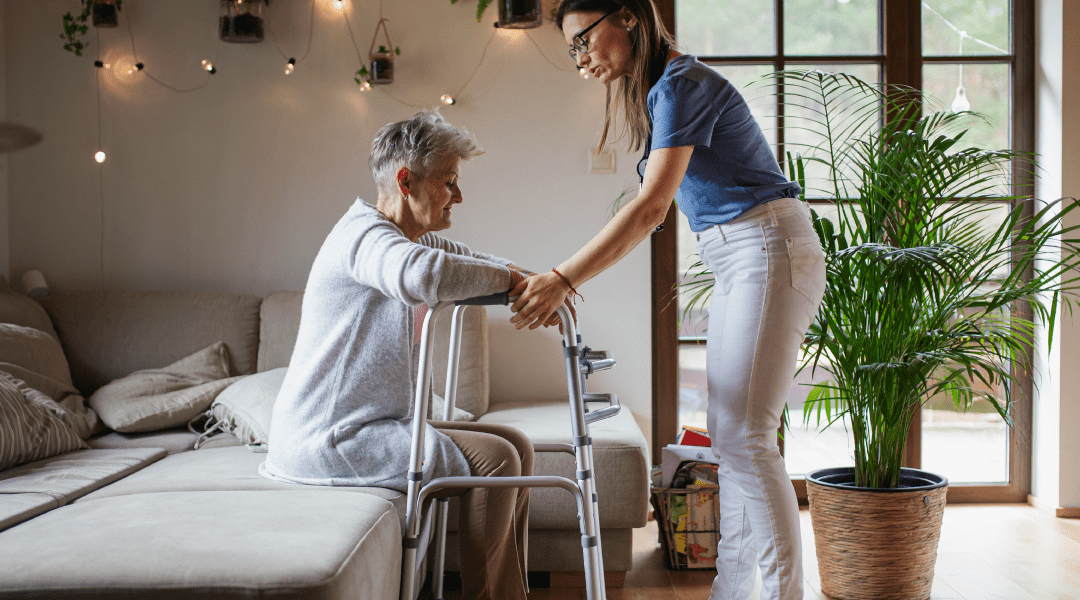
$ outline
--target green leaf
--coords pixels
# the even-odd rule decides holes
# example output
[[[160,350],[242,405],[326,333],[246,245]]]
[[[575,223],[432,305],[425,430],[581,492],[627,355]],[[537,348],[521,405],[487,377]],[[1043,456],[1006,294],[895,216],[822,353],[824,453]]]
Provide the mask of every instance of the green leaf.
[[[492,0],[478,0],[477,11],[476,16],[477,18],[477,22],[481,22],[483,13]]]

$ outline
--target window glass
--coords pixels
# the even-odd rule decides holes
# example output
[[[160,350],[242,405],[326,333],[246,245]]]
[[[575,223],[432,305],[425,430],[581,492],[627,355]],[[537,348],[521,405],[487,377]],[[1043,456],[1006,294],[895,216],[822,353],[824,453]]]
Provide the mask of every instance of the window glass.
[[[808,95],[789,94],[785,99],[786,125],[784,145],[786,153],[821,156],[825,119],[822,104]],[[804,192],[807,199],[833,198],[835,188],[828,168],[816,162],[805,162],[804,166],[806,179]],[[792,70],[816,70],[847,73],[871,84],[880,83],[880,67],[876,64],[818,65],[793,65],[787,67]],[[858,118],[855,110],[845,110],[846,106],[840,103],[838,113],[828,114],[830,127],[835,131],[843,131],[853,118]],[[851,178],[853,173],[847,173],[846,177]],[[853,195],[848,189],[848,195]]]
[[[856,55],[877,54],[879,50],[879,0],[785,0],[784,5],[784,54],[789,55]]]
[[[966,412],[957,409],[950,398],[943,394],[930,400],[924,407],[922,413],[922,469],[944,475],[953,483],[1004,483],[1009,481],[1009,442],[1007,425],[988,400],[976,400]],[[1004,395],[999,388],[994,395],[1000,399]]]
[[[964,137],[969,141],[964,147],[977,146],[988,149],[1000,150],[1010,148],[1010,66],[1006,64],[958,64],[924,63],[923,74],[923,86],[926,110],[931,111],[939,109],[968,110],[979,113],[985,117],[985,122],[977,123]]]
[[[923,54],[929,56],[1008,54],[1010,49],[1009,32],[1010,0],[925,0],[922,4],[922,36]]]
[[[676,35],[680,45],[691,54],[702,56],[752,56],[771,55],[775,53],[775,23],[774,0],[742,0],[738,2],[727,0],[678,0],[675,5],[676,11]]]

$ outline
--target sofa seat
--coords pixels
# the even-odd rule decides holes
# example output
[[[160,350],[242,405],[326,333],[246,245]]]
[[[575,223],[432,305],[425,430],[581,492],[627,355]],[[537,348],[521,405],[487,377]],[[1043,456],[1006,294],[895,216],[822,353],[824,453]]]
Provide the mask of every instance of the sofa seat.
[[[123,597],[166,599],[211,599],[266,597],[313,600],[355,598],[395,600],[400,580],[401,536],[395,507],[387,500],[370,495],[317,490],[204,491],[160,492],[101,497],[58,508],[0,533],[0,559],[5,575],[0,580],[0,596],[7,598],[96,599]]]
[[[66,504],[128,475],[166,456],[165,450],[153,448],[123,450],[80,450],[40,460],[0,473],[0,531]]]
[[[246,446],[228,446],[180,453],[167,456],[158,463],[81,498],[77,502],[137,494],[175,492],[246,491],[322,491],[365,494],[390,503],[398,517],[400,530],[404,531],[405,507],[405,495],[395,490],[373,487],[313,486],[276,481],[259,476],[257,470],[267,454],[250,451]]]

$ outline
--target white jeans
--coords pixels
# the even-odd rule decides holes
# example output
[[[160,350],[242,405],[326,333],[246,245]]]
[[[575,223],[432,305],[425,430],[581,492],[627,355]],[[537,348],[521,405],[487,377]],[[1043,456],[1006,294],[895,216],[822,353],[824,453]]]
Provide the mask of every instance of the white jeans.
[[[825,260],[805,203],[789,198],[771,201],[748,211],[728,224],[714,226],[697,234],[698,253],[716,277],[709,317],[707,342],[708,428],[719,467],[720,515],[717,573],[710,595],[711,600],[745,600],[751,596],[757,564],[762,574],[761,600],[803,600],[803,586],[800,524],[796,496],[777,444],[777,431],[795,373],[800,345],[821,301],[825,286]]]

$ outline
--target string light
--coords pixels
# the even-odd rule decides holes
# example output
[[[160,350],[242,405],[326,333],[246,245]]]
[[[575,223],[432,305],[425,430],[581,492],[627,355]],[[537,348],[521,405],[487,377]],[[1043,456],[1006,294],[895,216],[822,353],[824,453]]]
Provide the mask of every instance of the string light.
[[[456,103],[455,99],[451,95],[447,94],[443,94],[440,99],[443,104],[448,105],[452,105]]]
[[[284,71],[286,75],[290,74],[294,71],[295,65],[295,58],[289,58],[286,66]]]
[[[360,90],[364,92],[369,91],[373,88],[370,81],[364,80],[360,85]]]
[[[212,74],[216,74],[216,69],[210,61],[205,59],[201,61],[202,68]]]
[[[962,112],[970,110],[970,104],[967,98],[965,89],[963,85],[963,64],[958,64],[958,86],[956,92],[956,96],[951,105],[952,111],[956,113]],[[960,38],[959,45],[959,50],[958,54],[963,55],[963,42],[966,37],[970,37],[965,29],[958,32]]]
[[[586,68],[584,67],[579,67],[578,71],[580,75],[583,79],[589,79],[589,74]]]
[[[332,5],[333,9],[338,10],[343,10],[345,6],[345,4],[344,0],[333,0]]]
[[[99,151],[95,153],[94,158],[97,163],[102,163],[106,160],[106,156],[104,152],[103,151]]]

